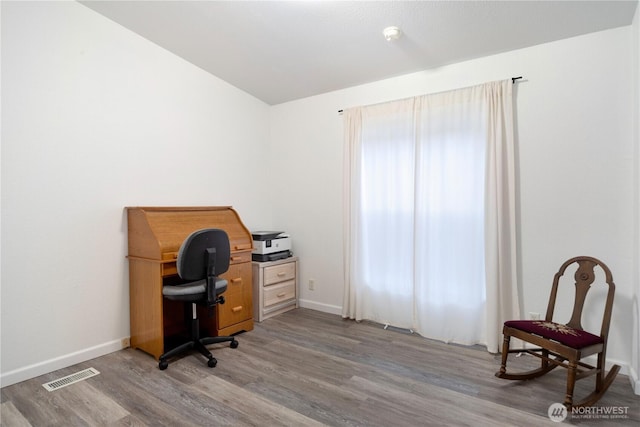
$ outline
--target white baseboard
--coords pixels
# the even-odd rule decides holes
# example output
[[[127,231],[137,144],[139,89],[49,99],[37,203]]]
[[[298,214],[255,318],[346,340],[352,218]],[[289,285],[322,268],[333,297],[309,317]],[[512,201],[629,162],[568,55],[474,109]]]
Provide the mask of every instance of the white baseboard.
[[[0,373],[0,386],[3,387],[18,383],[30,379],[64,368],[123,349],[122,344],[124,339],[115,340],[65,355],[11,371]]]
[[[314,301],[299,299],[299,306],[303,308],[307,308],[323,312],[332,314],[341,315],[342,313],[342,307],[338,306],[320,303]]]
[[[631,370],[629,365],[625,363],[618,360],[607,358],[605,365],[606,370],[605,375],[606,375],[613,365],[619,365],[620,369],[619,373],[631,377],[630,372]],[[597,363],[597,356],[593,355],[582,359],[589,363],[596,365]]]
[[[640,379],[637,372],[632,368],[629,368],[629,374],[628,374],[631,385],[636,395],[640,395]]]

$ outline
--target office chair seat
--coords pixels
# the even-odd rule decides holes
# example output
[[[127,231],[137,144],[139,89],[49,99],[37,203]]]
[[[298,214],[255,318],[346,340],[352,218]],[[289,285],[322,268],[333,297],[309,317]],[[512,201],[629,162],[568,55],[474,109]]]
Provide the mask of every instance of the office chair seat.
[[[167,285],[163,286],[163,296],[168,299],[182,301],[197,302],[202,300],[202,295],[206,292],[207,280],[203,280],[177,285]],[[228,284],[227,280],[216,278],[215,283],[215,294],[219,295],[226,291],[227,285]]]

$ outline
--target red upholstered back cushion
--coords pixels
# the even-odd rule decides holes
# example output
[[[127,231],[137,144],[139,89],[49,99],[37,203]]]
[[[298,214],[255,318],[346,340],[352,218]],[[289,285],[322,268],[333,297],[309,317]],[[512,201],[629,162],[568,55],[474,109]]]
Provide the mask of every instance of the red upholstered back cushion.
[[[603,339],[599,336],[594,335],[586,331],[574,329],[566,325],[557,323],[537,320],[514,320],[505,322],[505,326],[531,333],[559,342],[572,348],[579,349],[596,344],[603,343]]]

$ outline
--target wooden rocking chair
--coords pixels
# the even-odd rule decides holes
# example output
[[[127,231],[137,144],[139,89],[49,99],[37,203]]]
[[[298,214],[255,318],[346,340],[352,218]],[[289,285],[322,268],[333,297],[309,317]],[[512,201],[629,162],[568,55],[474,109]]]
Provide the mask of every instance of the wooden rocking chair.
[[[611,273],[607,266],[596,258],[582,256],[570,259],[564,263],[555,275],[546,314],[544,321],[528,320],[514,320],[505,322],[503,329],[504,340],[502,350],[501,368],[495,375],[500,378],[515,380],[526,380],[542,376],[558,366],[567,368],[567,383],[564,404],[569,410],[573,407],[590,406],[600,399],[614,380],[621,366],[615,364],[605,377],[605,362],[608,332],[611,318],[615,287]],[[583,330],[581,319],[586,295],[596,277],[594,269],[598,266],[603,270],[608,288],[600,333],[596,335]],[[566,269],[575,262],[578,266],[575,276],[575,299],[571,319],[566,325],[554,322],[553,317],[559,282]],[[508,354],[523,352],[533,355],[541,359],[541,366],[531,371],[518,373],[506,373],[506,367]],[[595,390],[579,403],[573,403],[575,381],[595,374]],[[510,337],[514,337],[541,348],[529,349],[509,349]],[[581,362],[581,358],[597,354],[597,362],[596,366]]]

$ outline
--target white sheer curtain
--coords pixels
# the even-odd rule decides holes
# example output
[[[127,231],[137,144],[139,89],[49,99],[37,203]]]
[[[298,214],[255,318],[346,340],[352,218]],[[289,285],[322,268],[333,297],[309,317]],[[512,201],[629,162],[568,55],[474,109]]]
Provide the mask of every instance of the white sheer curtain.
[[[414,330],[426,337],[463,344],[484,344],[491,352],[497,352],[501,343],[502,321],[518,317],[516,270],[512,81],[505,80],[453,91],[345,110],[345,288],[343,316],[358,320],[367,319]]]

